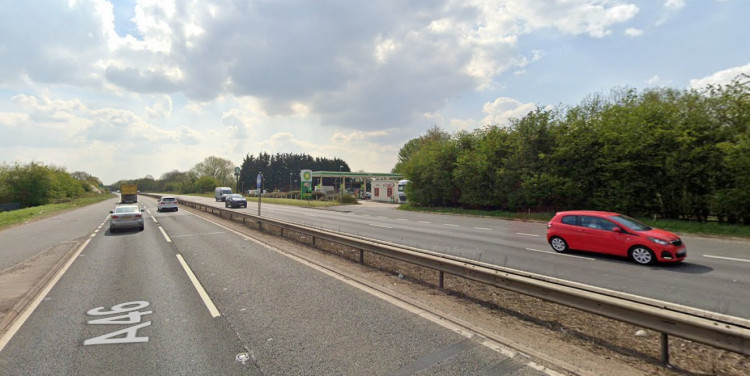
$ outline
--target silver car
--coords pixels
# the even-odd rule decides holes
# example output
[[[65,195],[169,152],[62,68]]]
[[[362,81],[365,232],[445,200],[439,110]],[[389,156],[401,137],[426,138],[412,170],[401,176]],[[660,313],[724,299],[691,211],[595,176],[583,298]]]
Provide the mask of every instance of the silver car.
[[[115,232],[115,230],[123,228],[136,228],[140,231],[144,231],[144,221],[142,213],[144,210],[139,208],[137,205],[125,205],[121,204],[116,206],[114,210],[110,211],[109,226],[110,232]]]

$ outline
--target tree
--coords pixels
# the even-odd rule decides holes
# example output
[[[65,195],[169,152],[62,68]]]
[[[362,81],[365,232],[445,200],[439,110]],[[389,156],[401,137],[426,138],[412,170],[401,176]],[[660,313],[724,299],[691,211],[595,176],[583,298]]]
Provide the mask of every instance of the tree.
[[[193,185],[193,189],[199,193],[204,193],[213,191],[215,187],[220,186],[219,182],[215,178],[208,176],[203,176],[197,180]]]
[[[195,172],[198,177],[203,177],[205,176],[213,178],[220,186],[234,186],[234,180],[233,176],[234,172],[234,163],[229,160],[214,156],[210,156],[194,166],[192,170]]]

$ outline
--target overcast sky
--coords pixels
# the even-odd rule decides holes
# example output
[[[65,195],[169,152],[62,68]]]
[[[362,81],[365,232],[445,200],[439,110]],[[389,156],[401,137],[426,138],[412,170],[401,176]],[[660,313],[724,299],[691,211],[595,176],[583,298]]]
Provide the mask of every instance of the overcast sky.
[[[402,145],[435,125],[448,131],[471,130],[490,124],[507,124],[509,118],[520,117],[537,106],[576,105],[592,93],[606,94],[616,87],[645,88],[663,86],[681,89],[726,81],[743,72],[750,74],[750,0],[667,0],[663,1],[593,0],[424,0],[255,1],[107,0],[0,0],[0,163],[35,161],[90,173],[106,184],[175,170],[186,171],[209,156],[223,157],[240,165],[247,153],[305,153],[318,157],[343,158],[354,171],[389,172]]]

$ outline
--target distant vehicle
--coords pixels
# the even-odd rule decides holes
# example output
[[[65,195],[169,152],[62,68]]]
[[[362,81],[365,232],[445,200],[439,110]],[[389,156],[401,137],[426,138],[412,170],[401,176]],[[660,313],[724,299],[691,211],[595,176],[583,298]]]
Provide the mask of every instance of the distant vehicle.
[[[225,207],[231,207],[233,208],[238,207],[242,207],[247,208],[247,201],[242,195],[238,194],[230,194],[226,196],[225,201]]]
[[[159,199],[157,203],[157,212],[172,211],[178,211],[178,202],[177,198],[169,196],[164,196]]]
[[[124,204],[133,204],[137,203],[137,196],[139,192],[137,188],[137,185],[133,184],[121,184],[120,189],[121,194],[121,198],[120,202]]]
[[[248,195],[253,196],[258,196],[258,192],[259,190],[255,189],[257,190],[248,190]],[[262,195],[264,195],[268,193],[267,190],[263,190],[262,193]]]
[[[555,252],[565,252],[570,249],[589,252],[595,252],[628,258],[639,264],[646,265],[653,264],[657,262],[680,262],[684,260],[687,254],[686,248],[680,237],[673,233],[663,230],[650,227],[632,218],[617,213],[596,211],[566,211],[557,213],[547,226],[547,240]]]
[[[218,201],[224,201],[226,195],[231,194],[233,193],[232,189],[228,187],[216,187],[215,190],[215,200]]]
[[[138,205],[130,204],[121,204],[116,206],[114,210],[110,211],[109,226],[110,232],[115,232],[115,230],[125,228],[136,228],[140,231],[144,231],[144,222],[142,214],[144,210],[139,208]]]
[[[405,190],[407,186],[410,182],[409,180],[400,180],[397,185],[398,195],[398,202],[401,203],[405,203],[407,200]]]

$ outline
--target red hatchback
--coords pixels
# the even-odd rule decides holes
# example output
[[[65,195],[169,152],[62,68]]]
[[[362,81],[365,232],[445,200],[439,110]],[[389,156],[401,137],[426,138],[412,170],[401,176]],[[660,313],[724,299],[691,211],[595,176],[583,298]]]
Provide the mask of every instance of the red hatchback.
[[[547,240],[556,252],[564,252],[570,249],[582,251],[602,253],[629,258],[639,264],[647,265],[657,262],[679,262],[685,259],[687,253],[686,248],[679,236],[670,232],[650,227],[632,218],[617,213],[596,211],[566,211],[557,213],[547,226]]]

